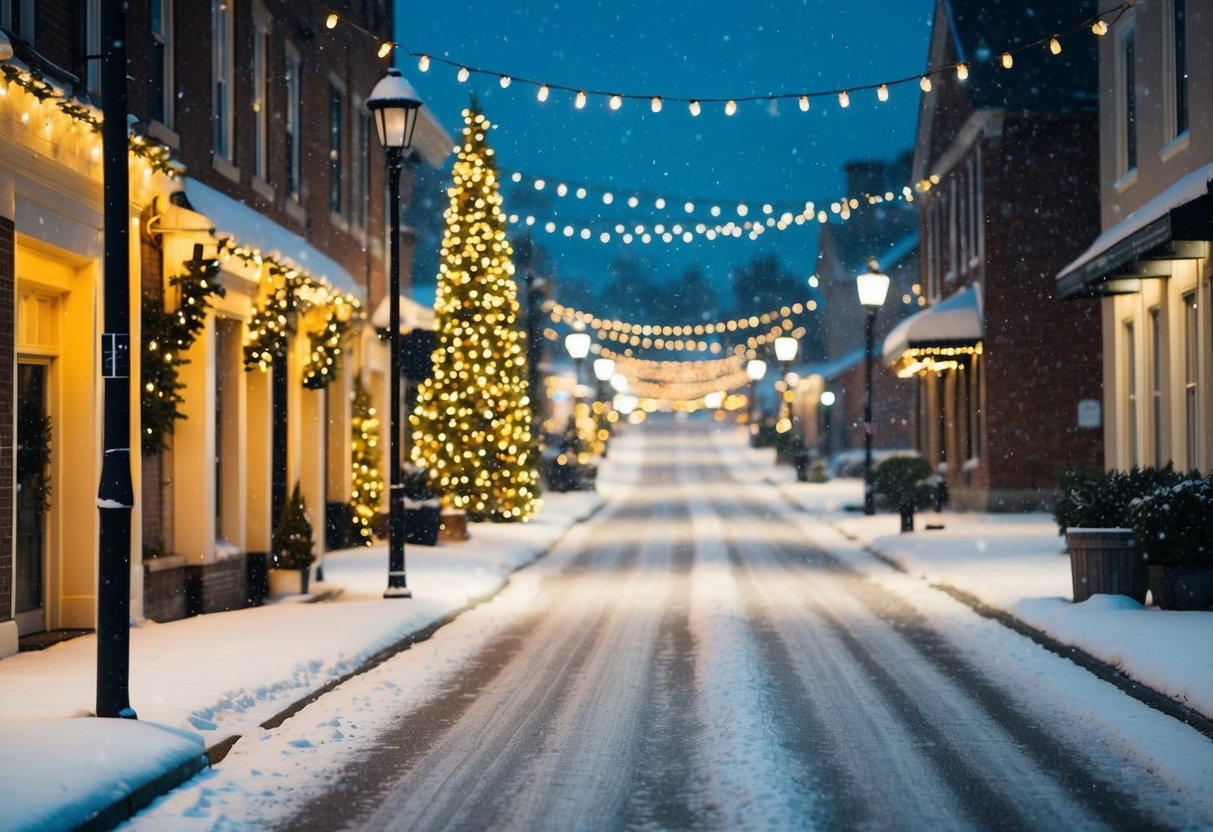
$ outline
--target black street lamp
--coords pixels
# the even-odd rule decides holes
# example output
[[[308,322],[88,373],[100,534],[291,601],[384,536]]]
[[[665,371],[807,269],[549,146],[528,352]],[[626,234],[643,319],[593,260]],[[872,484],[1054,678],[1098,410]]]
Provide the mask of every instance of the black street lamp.
[[[749,410],[748,415],[750,423],[750,445],[755,446],[757,442],[758,420],[757,397],[757,386],[767,372],[767,362],[757,357],[749,359],[746,365],[746,373],[749,380]]]
[[[610,423],[608,415],[608,404],[611,399],[609,392],[609,382],[614,374],[615,360],[608,357],[600,357],[595,359],[592,366],[597,383],[596,390],[596,400],[599,407],[598,422],[598,430],[604,433],[602,457],[606,457],[608,452]]]
[[[789,376],[790,366],[798,351],[798,340],[790,335],[782,335],[774,339],[774,350],[776,358],[781,363],[781,376],[784,383],[784,389],[781,394],[780,406],[777,418],[781,422],[786,411],[788,422],[788,429],[777,447],[782,450],[781,462],[789,462],[789,455],[792,449],[792,431],[795,426],[793,417],[792,398],[790,390]]]
[[[385,151],[389,183],[390,254],[388,294],[390,298],[389,329],[390,358],[389,457],[389,547],[388,584],[384,598],[409,598],[413,595],[407,585],[405,564],[402,466],[400,456],[400,387],[402,368],[400,332],[400,182],[405,152],[410,146],[422,102],[398,69],[391,67],[373,89],[366,103],[375,120],[380,141]]]
[[[866,312],[865,342],[866,384],[864,419],[865,452],[864,461],[864,514],[871,515],[875,514],[875,497],[872,464],[873,438],[872,391],[875,317],[878,309],[884,304],[890,281],[888,276],[880,272],[878,262],[873,258],[869,263],[869,271],[857,276],[857,288],[860,302]]]
[[[573,403],[573,417],[575,420],[576,410],[581,401],[580,393],[581,387],[582,363],[589,353],[591,344],[591,338],[589,334],[581,331],[575,331],[566,335],[565,342],[566,349],[574,362],[575,376]]]
[[[831,434],[831,410],[837,398],[832,391],[826,390],[820,394],[820,401],[822,416],[822,431],[820,451],[823,457],[828,458],[832,449]]]

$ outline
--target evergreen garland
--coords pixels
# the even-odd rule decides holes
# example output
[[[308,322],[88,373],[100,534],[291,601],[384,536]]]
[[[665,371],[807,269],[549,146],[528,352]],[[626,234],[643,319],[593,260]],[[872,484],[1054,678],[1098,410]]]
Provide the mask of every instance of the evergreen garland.
[[[303,387],[310,389],[322,389],[335,379],[338,370],[342,347],[348,324],[341,320],[335,307],[327,314],[323,329],[309,335],[311,343],[311,356],[303,372]]]
[[[374,536],[373,524],[379,514],[384,486],[383,476],[380,468],[382,456],[380,445],[381,426],[371,399],[360,378],[356,376],[353,396],[351,422],[352,429],[351,444],[352,477],[351,504],[354,525],[358,533],[357,541],[363,545],[372,545]]]
[[[287,354],[289,331],[289,316],[299,309],[297,285],[299,279],[297,273],[289,272],[277,267],[270,267],[271,290],[262,304],[254,308],[253,315],[249,323],[249,334],[244,348],[246,372],[255,369],[267,371],[274,362],[284,360]]]
[[[184,263],[185,273],[171,278],[169,284],[178,288],[180,297],[176,312],[166,312],[161,299],[144,297],[142,307],[141,377],[143,392],[141,399],[142,449],[145,455],[153,456],[168,448],[167,436],[171,434],[176,420],[185,418],[178,408],[185,402],[180,392],[184,386],[179,380],[179,367],[189,362],[182,357],[203,330],[213,295],[223,297],[225,290],[215,280],[220,267],[218,261],[197,257]]]

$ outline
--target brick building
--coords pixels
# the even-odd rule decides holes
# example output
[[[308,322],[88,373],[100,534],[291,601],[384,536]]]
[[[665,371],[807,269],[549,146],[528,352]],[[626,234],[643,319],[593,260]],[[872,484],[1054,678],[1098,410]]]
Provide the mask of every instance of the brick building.
[[[172,314],[182,302],[181,278],[193,266],[220,263],[213,279],[222,287],[179,369],[181,412],[162,452],[132,451],[136,497],[132,533],[132,616],[162,618],[243,606],[250,554],[268,551],[273,522],[291,484],[300,483],[322,551],[327,506],[349,502],[350,389],[360,375],[386,413],[388,354],[366,319],[384,299],[386,280],[386,172],[364,100],[391,60],[377,55],[380,42],[392,39],[392,9],[387,0],[337,0],[324,4],[261,0],[132,0],[128,7],[129,104],[132,126],[131,164],[132,287],[132,344],[148,345],[140,330],[149,310]],[[91,628],[95,617],[98,522],[95,504],[101,449],[97,355],[102,249],[100,103],[97,63],[84,57],[100,53],[100,3],[48,0],[0,6],[0,67],[7,90],[0,102],[0,315],[0,355],[0,464],[0,471],[17,471],[17,482],[0,480],[0,519],[0,551],[0,657],[15,650],[17,636],[44,629]],[[245,349],[263,333],[258,321],[284,295],[292,305],[267,370],[248,368]],[[411,163],[440,165],[452,141],[423,109]],[[334,321],[345,331],[324,384],[303,383],[316,366],[315,341]],[[43,466],[18,465],[33,447],[50,460]],[[141,436],[140,402],[132,402],[132,436]],[[133,349],[132,376],[140,369],[140,349]],[[331,11],[342,21],[332,30],[324,22]],[[30,496],[49,494],[43,509]]]
[[[903,323],[884,341],[885,360],[914,387],[914,444],[933,465],[945,469],[955,504],[985,510],[1015,510],[1048,505],[1060,470],[1077,465],[1096,465],[1103,455],[1102,435],[1090,405],[1100,399],[1098,311],[1092,303],[1057,304],[1054,276],[1097,227],[1097,152],[1095,38],[1086,30],[1069,35],[1058,55],[1043,46],[1016,53],[1010,70],[1003,67],[998,55],[1056,32],[1069,32],[1091,12],[1085,2],[992,4],[974,0],[940,0],[936,5],[928,63],[933,88],[921,96],[913,172],[919,191],[922,284],[928,307]]]

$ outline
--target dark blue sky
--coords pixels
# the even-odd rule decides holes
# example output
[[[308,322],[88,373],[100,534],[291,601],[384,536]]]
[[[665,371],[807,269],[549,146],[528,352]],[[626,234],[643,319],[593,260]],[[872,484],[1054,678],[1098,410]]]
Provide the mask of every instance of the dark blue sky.
[[[619,0],[554,3],[445,0],[439,3],[397,4],[397,39],[411,50],[550,83],[647,95],[698,97],[734,97],[832,89],[915,75],[925,68],[932,3],[926,0],[760,0],[756,2]],[[800,112],[795,101],[743,103],[732,119],[725,116],[720,105],[705,105],[703,115],[692,119],[684,104],[667,103],[661,114],[652,114],[646,102],[626,101],[618,112],[610,111],[604,98],[591,98],[584,110],[574,110],[571,94],[555,91],[544,105],[535,101],[535,87],[515,83],[503,90],[494,77],[473,74],[468,83],[457,83],[453,68],[434,63],[428,73],[419,72],[415,61],[402,54],[397,60],[435,116],[456,137],[470,92],[476,92],[487,115],[499,125],[491,138],[501,166],[561,181],[599,183],[617,188],[620,196],[637,189],[754,205],[836,199],[844,194],[843,163],[855,158],[891,158],[912,145],[919,91],[915,83],[893,88],[888,103],[877,103],[873,92],[857,93],[846,111],[833,99],[814,99],[809,113]],[[808,278],[816,252],[816,232],[804,227],[781,233],[769,232],[758,243],[742,240],[646,246],[642,253],[654,273],[676,273],[695,261],[718,281],[757,250],[777,250],[788,268]],[[536,238],[557,248],[566,276],[591,279],[624,245],[557,239],[540,233]],[[608,207],[589,199],[555,202],[554,219],[637,218],[619,201]],[[505,190],[506,211],[519,210],[524,201]]]

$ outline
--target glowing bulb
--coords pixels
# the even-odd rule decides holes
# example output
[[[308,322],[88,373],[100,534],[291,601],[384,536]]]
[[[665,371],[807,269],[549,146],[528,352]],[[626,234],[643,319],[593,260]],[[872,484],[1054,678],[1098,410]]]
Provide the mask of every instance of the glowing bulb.
[[[423,73],[428,71],[430,67],[430,57],[424,54],[419,56],[418,63],[418,70]]]
[[[1106,22],[1101,19],[1096,21],[1092,26],[1091,29],[1094,35],[1098,36],[1102,36],[1106,34],[1108,30],[1108,26]]]
[[[549,87],[545,84],[539,87],[537,94],[537,99],[539,102],[543,102],[547,101],[550,94]]]
[[[932,82],[928,76],[925,75],[920,78],[920,87],[923,92],[930,92],[932,88]]]
[[[391,52],[393,48],[393,44],[390,42],[384,42],[380,47],[378,51],[378,58],[386,58]]]
[[[512,81],[511,77],[507,75],[502,75],[499,79],[500,86],[504,89],[509,87]]]
[[[465,67],[460,67],[460,68],[457,74],[457,80],[462,83],[467,81],[470,76],[469,70]]]
[[[1057,37],[1052,37],[1049,42],[1049,46],[1050,52],[1054,55],[1060,54],[1062,50],[1061,43]]]
[[[651,100],[651,110],[653,113],[657,113],[661,111],[662,107],[662,100],[660,96],[654,96]]]
[[[966,63],[961,63],[956,66],[956,75],[958,79],[962,81],[967,79],[969,75],[969,70]]]
[[[586,93],[583,91],[578,91],[575,98],[575,109],[584,109],[586,102]]]
[[[807,112],[810,108],[810,101],[808,96],[802,95],[799,99],[799,107],[802,112]]]
[[[330,30],[334,29],[338,22],[338,16],[334,11],[327,16],[326,21],[326,28]]]
[[[886,84],[881,84],[877,90],[877,97],[879,101],[886,102],[889,97],[889,92]]]
[[[844,109],[849,107],[850,102],[849,95],[847,91],[841,91],[838,96],[839,106]]]
[[[1010,52],[1005,52],[1001,57],[1001,63],[1004,69],[1008,69],[1012,68],[1013,64],[1013,57]]]
[[[609,106],[611,110],[615,111],[619,110],[622,104],[622,97],[618,94],[613,94],[609,100]]]
[[[700,103],[696,100],[692,100],[689,105],[689,110],[691,115],[695,117],[699,116],[701,111]]]
[[[725,114],[728,116],[732,116],[736,114],[737,108],[736,102],[730,99],[725,106]]]

